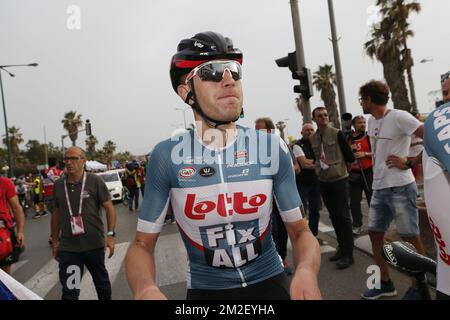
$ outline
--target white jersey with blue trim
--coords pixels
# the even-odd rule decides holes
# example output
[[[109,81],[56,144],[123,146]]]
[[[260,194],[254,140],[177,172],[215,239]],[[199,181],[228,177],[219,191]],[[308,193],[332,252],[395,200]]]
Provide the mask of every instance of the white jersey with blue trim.
[[[187,251],[188,257],[187,287],[194,289],[223,289],[244,287],[267,279],[283,272],[283,266],[271,236],[271,222],[272,200],[276,200],[282,219],[286,222],[293,222],[303,219],[300,208],[301,202],[296,186],[292,162],[288,147],[278,136],[238,126],[236,139],[225,148],[213,150],[205,146],[194,130],[171,138],[156,145],[149,160],[147,169],[145,197],[140,211],[137,230],[146,233],[159,233],[162,228],[169,205],[171,205],[179,230]]]
[[[449,296],[450,294],[450,191],[450,103],[447,103],[432,112],[428,117],[424,126],[424,139],[423,166],[425,199],[431,228],[434,234],[438,253],[437,278],[437,290]]]

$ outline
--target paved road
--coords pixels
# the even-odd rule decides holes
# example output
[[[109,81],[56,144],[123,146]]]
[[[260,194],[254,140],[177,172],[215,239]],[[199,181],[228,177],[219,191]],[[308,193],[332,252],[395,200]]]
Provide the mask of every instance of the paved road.
[[[58,264],[52,257],[48,239],[50,227],[50,216],[42,217],[36,220],[31,219],[32,214],[30,210],[26,222],[26,250],[21,257],[21,261],[13,266],[13,276],[19,281],[45,299],[60,299],[61,289],[58,278]],[[373,262],[369,254],[359,249],[355,250],[355,265],[345,270],[337,270],[334,263],[329,262],[328,258],[335,252],[336,244],[333,229],[328,226],[327,213],[322,211],[322,222],[320,228],[322,238],[329,244],[321,247],[322,255],[322,263],[319,278],[319,283],[324,299],[360,299],[360,293],[366,289],[367,269]],[[156,250],[157,281],[162,291],[170,299],[184,299],[186,291],[185,274],[187,267],[186,253],[176,225],[166,225],[161,233]],[[124,270],[124,260],[127,248],[135,233],[137,218],[137,213],[130,212],[121,204],[116,204],[117,222],[116,253],[111,259],[107,259],[107,265],[112,283],[113,299],[131,299],[132,295],[126,280]],[[81,299],[96,299],[96,294],[88,271],[83,278],[81,294]],[[399,293],[398,299],[407,290],[410,280],[404,276],[393,271],[392,277]],[[367,245],[367,236],[362,236],[356,243],[362,248]],[[287,256],[291,257],[291,248],[289,243]]]

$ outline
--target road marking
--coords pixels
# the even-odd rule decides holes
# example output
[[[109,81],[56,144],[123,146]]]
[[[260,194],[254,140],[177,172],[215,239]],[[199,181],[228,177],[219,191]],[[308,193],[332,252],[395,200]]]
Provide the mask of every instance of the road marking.
[[[48,293],[59,280],[59,271],[58,262],[53,258],[45,265],[24,284],[25,288],[26,287],[41,297],[45,297]]]
[[[323,254],[336,251],[337,250],[333,247],[326,245],[322,246],[320,246],[320,250],[321,254]]]
[[[11,268],[11,274],[15,273],[18,270],[24,265],[27,263],[28,263],[29,260],[24,260],[13,264]]]
[[[325,233],[332,231],[334,231],[334,228],[325,224],[321,222],[319,222],[319,226],[318,228],[320,232]]]
[[[159,238],[155,250],[156,277],[157,285],[160,286],[164,286],[186,281],[187,265],[188,264],[187,255],[184,244],[179,234],[180,233],[173,233]]]
[[[124,243],[116,244],[115,246],[114,255],[110,258],[108,258],[109,251],[106,249],[105,256],[105,266],[108,272],[109,277],[111,285],[113,285],[117,277],[122,265],[123,261],[124,260],[130,243],[126,242]],[[82,279],[79,300],[94,300],[98,299],[94,283],[91,275],[88,270],[84,275]]]

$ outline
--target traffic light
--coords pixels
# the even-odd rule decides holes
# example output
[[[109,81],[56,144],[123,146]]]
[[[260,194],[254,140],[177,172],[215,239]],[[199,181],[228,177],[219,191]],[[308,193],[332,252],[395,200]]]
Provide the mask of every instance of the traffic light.
[[[300,85],[293,86],[293,91],[296,93],[300,93],[304,99],[309,100],[310,97],[313,96],[313,89],[312,85],[310,69],[304,67],[300,70],[297,70],[297,66],[296,51],[290,53],[286,56],[275,60],[277,66],[282,67],[288,67],[292,74],[292,79],[300,80]]]
[[[91,126],[91,124],[89,120],[86,120],[85,126],[86,134],[87,135],[89,136],[92,135]]]

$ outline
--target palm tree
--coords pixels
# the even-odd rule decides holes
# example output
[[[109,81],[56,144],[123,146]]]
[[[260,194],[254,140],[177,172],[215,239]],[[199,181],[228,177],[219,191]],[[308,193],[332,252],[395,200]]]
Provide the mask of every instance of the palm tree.
[[[412,69],[414,62],[410,50],[407,45],[407,39],[414,36],[414,32],[409,27],[410,25],[407,20],[410,14],[414,12],[418,14],[421,10],[421,6],[419,2],[412,1],[405,3],[405,0],[378,0],[377,4],[381,7],[380,11],[382,15],[391,17],[395,22],[394,26],[396,27],[395,33],[402,48],[401,53],[401,60],[403,65],[403,69],[407,72],[409,90],[411,98],[411,105],[412,111],[418,111],[415,93],[414,81],[412,75]]]
[[[105,155],[105,159],[107,163],[108,166],[111,165],[117,146],[116,145],[113,141],[109,140],[107,141],[106,141],[103,147],[103,151]]]
[[[96,137],[92,135],[91,135],[86,138],[85,142],[87,149],[88,153],[92,159],[95,153],[95,147],[98,143],[98,141]]]
[[[17,128],[14,126],[8,128],[9,142],[13,159],[12,160],[13,164],[15,164],[15,162],[20,152],[19,145],[23,143],[24,141],[22,134],[20,131],[20,128]],[[7,147],[8,144],[6,139],[6,135],[4,135],[3,142]]]
[[[319,68],[313,75],[313,84],[316,88],[321,94],[321,98],[324,103],[328,113],[330,121],[335,128],[340,128],[340,124],[339,115],[337,108],[336,99],[336,93],[334,87],[336,84],[336,74],[332,70],[333,66],[326,64],[324,65],[319,67]]]
[[[406,42],[407,38],[413,36],[413,32],[409,29],[409,25],[407,19],[410,13],[420,11],[420,4],[414,1],[405,4],[405,0],[377,0],[376,5],[380,7],[380,12],[382,16],[382,21],[377,25],[372,26],[371,34],[372,38],[364,44],[365,51],[371,58],[379,60],[383,65],[384,76],[391,92],[394,108],[411,111],[411,107],[417,110],[417,104],[415,100],[415,92],[411,69],[413,65],[410,49],[407,46]],[[407,70],[409,86],[412,99],[412,104],[410,103],[404,75],[404,70]]]
[[[64,118],[62,121],[64,129],[67,130],[70,139],[71,139],[73,147],[74,146],[76,146],[76,141],[78,137],[78,130],[82,125],[83,123],[81,117],[83,116],[80,114],[77,115],[76,111],[70,111],[66,113],[65,112]]]

